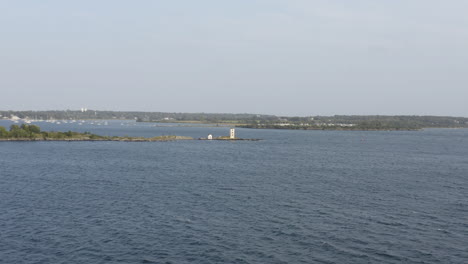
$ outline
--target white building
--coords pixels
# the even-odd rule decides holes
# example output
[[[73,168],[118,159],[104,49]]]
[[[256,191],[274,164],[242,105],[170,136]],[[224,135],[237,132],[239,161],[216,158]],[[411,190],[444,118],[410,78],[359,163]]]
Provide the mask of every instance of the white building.
[[[212,134],[209,134],[207,138],[208,140],[212,140],[213,138]]]
[[[235,139],[235,130],[236,129],[232,128],[230,130],[230,139]]]

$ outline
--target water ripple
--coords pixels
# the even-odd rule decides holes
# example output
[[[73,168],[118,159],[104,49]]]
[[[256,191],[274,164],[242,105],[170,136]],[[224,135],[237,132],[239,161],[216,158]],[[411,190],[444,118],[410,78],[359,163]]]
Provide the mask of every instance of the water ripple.
[[[452,141],[450,135],[455,132],[388,133],[364,132],[355,133],[287,131],[244,131],[268,140],[248,143],[206,142],[167,142],[163,144],[125,144],[117,142],[78,142],[0,143],[0,209],[0,263],[462,263],[468,259],[466,240],[468,236],[468,161],[468,146]],[[368,138],[365,145],[360,142],[363,134]]]

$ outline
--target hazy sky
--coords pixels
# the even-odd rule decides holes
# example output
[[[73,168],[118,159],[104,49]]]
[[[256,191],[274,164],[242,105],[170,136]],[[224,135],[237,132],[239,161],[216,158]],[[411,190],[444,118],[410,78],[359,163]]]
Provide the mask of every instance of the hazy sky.
[[[225,112],[288,115],[379,114],[443,115],[468,116],[468,0],[232,0],[141,0],[135,1],[103,0],[55,1],[0,0],[0,110],[78,109],[159,111],[168,112]]]

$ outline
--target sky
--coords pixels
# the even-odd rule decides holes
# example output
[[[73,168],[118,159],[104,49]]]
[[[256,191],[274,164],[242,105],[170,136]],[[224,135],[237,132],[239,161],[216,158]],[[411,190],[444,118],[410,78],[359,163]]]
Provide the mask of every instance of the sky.
[[[234,1],[216,0],[138,0],[65,1],[61,0],[0,0],[0,110],[58,110],[87,108],[96,110],[270,114],[292,116],[331,115],[435,115],[468,116],[468,0],[238,0]]]

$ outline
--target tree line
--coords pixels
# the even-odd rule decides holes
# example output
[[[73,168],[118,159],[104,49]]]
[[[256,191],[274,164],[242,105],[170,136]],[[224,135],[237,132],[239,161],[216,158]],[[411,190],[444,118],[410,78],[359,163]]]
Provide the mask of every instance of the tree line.
[[[38,139],[42,140],[53,139],[62,139],[81,138],[85,137],[91,139],[103,139],[107,137],[100,136],[87,132],[81,133],[69,131],[64,132],[48,131],[41,131],[40,127],[36,125],[23,124],[19,125],[14,124],[10,126],[9,130],[2,126],[0,126],[0,139]]]
[[[51,119],[60,120],[86,120],[95,119],[110,120],[114,119],[129,120],[135,120],[143,122],[188,122],[192,121],[206,123],[229,123],[235,125],[241,125],[246,127],[261,128],[318,129],[359,129],[370,130],[374,129],[378,130],[389,129],[418,129],[432,127],[444,127],[449,128],[468,127],[468,118],[462,117],[438,116],[406,116],[402,115],[394,116],[369,115],[365,116],[361,115],[310,116],[282,116],[250,114],[216,113],[181,113],[159,112],[112,111],[104,111],[90,110],[84,111],[64,110],[62,111],[0,111],[0,117],[7,118],[12,117],[47,120]]]

